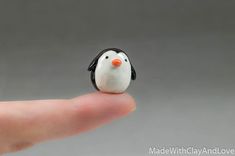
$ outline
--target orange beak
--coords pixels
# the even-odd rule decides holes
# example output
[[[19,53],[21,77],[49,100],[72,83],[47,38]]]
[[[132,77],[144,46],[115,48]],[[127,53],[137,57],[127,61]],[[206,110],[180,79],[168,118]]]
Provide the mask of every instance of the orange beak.
[[[116,59],[112,60],[112,65],[115,67],[119,67],[122,63],[123,62],[119,59]]]

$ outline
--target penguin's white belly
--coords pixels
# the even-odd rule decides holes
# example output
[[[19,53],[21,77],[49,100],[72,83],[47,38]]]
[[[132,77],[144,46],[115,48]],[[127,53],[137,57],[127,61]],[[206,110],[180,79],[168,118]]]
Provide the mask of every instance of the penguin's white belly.
[[[108,70],[100,69],[96,69],[95,74],[95,78],[96,84],[99,90],[103,92],[116,93],[121,93],[125,91],[128,87],[131,79],[131,72],[130,70],[118,69],[112,69]]]

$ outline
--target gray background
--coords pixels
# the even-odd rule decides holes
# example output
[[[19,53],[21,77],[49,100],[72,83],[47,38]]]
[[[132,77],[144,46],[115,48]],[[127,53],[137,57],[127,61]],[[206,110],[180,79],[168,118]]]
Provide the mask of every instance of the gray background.
[[[45,0],[0,0],[0,100],[17,100],[59,98],[69,98],[88,92],[94,91],[89,79],[89,74],[86,70],[88,65],[95,55],[101,50],[108,47],[117,47],[127,51],[137,72],[137,80],[133,82],[128,92],[134,96],[137,102],[137,111],[131,115],[99,129],[74,137],[58,141],[53,141],[41,144],[22,152],[9,155],[14,156],[49,156],[53,155],[62,156],[75,155],[118,156],[122,155],[135,156],[148,155],[148,147],[153,146],[170,146],[219,147],[234,148],[235,132],[235,24],[234,16],[235,12],[235,1],[213,0],[179,0],[175,1],[161,0],[107,0],[91,1],[59,0],[55,1]]]

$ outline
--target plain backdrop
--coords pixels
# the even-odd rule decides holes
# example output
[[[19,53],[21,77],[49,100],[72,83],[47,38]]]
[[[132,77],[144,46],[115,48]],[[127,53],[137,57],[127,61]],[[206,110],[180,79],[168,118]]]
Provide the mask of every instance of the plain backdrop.
[[[98,156],[139,156],[148,155],[149,146],[167,147],[172,146],[215,147],[234,148],[235,144],[235,28],[235,1],[229,0],[179,0],[175,1],[165,0],[101,0],[97,1],[85,0],[0,0],[0,100],[23,100],[57,98],[71,98],[94,90],[89,78],[88,65],[98,52],[105,48],[112,47],[121,48],[128,53],[137,73],[137,80],[132,82],[128,92],[137,100],[137,111],[129,116],[98,129],[78,136],[36,145],[32,148],[9,156],[73,156],[77,155]]]

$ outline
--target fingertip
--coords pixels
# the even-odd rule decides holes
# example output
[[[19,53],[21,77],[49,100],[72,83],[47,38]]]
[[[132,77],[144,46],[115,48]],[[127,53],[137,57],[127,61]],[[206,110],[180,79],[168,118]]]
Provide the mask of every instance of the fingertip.
[[[135,110],[136,106],[135,101],[133,97],[126,93],[120,94],[110,94],[104,93],[96,92],[77,97],[69,100],[59,101],[39,101],[40,107],[34,105],[33,112],[42,112],[40,113],[35,113],[34,123],[30,131],[32,131],[32,140],[39,142],[44,140],[63,137],[78,134],[95,128],[110,122],[114,120],[127,115]]]
[[[136,108],[136,103],[134,99],[131,95],[127,93],[115,94],[111,94],[100,92],[93,92],[95,93],[91,93],[90,95],[95,97],[104,98],[106,101],[106,99],[113,100],[114,103],[121,103],[124,105],[122,106],[127,106],[128,109],[129,107],[129,110],[135,110]]]
[[[75,109],[77,121],[79,121],[79,127],[83,127],[83,130],[94,128],[98,126],[106,123],[118,118],[125,116],[136,109],[136,105],[135,101],[133,97],[126,93],[120,94],[110,94],[98,92],[94,92],[96,93],[92,93],[88,94],[72,99],[73,102],[72,102]]]
[[[83,107],[94,107],[102,109],[114,109],[118,112],[125,114],[131,112],[133,112],[136,108],[136,103],[133,97],[127,93],[117,94],[110,94],[99,92],[96,92],[88,94],[72,99],[76,103],[77,101],[77,106],[79,106],[81,108],[83,104]],[[85,105],[87,106],[84,106]]]

